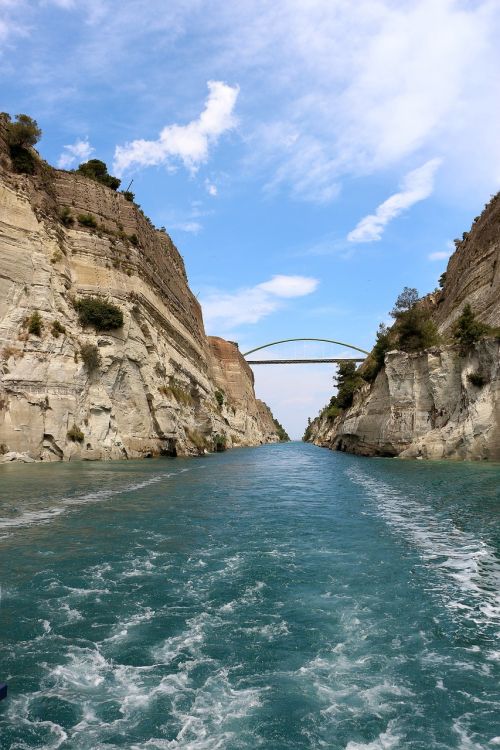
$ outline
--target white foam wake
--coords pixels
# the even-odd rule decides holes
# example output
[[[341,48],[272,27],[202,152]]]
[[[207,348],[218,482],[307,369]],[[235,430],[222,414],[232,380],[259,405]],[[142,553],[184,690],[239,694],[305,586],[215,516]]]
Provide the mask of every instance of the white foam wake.
[[[450,517],[438,517],[430,506],[411,498],[407,493],[403,494],[395,488],[366,474],[362,470],[351,468],[346,473],[352,481],[364,488],[370,498],[375,501],[377,514],[393,529],[418,549],[420,556],[453,584],[453,591],[442,589],[446,606],[479,625],[500,624],[500,565],[493,549],[487,542],[456,526]]]
[[[67,512],[71,508],[105,501],[112,497],[122,494],[134,492],[182,473],[189,471],[189,469],[182,469],[176,472],[162,472],[142,481],[136,482],[116,488],[84,493],[73,497],[64,497],[59,499],[57,505],[37,510],[26,510],[16,516],[10,517],[0,517],[0,530],[6,530],[7,533],[3,534],[0,538],[8,536],[10,530],[30,526],[49,523],[55,518]]]

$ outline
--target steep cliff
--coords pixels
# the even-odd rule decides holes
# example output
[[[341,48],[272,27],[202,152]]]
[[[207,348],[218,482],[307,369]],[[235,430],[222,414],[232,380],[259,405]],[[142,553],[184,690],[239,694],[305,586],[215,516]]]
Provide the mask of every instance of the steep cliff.
[[[464,234],[449,262],[442,290],[423,300],[438,328],[441,339],[440,345],[415,353],[393,351],[385,354],[385,364],[373,383],[362,386],[355,394],[352,406],[334,419],[329,418],[326,410],[313,420],[306,432],[306,440],[332,449],[372,456],[376,455],[410,457],[500,460],[500,343],[498,335],[486,335],[466,352],[452,342],[453,328],[465,305],[470,304],[478,319],[492,327],[500,326],[500,193],[486,206],[482,215],[476,218],[470,232]]]
[[[16,453],[43,460],[137,457],[158,454],[186,454],[235,446],[278,441],[270,411],[254,397],[253,374],[234,344],[205,336],[200,306],[188,287],[183,261],[167,233],[156,230],[138,207],[122,195],[80,174],[54,170],[39,161],[35,175],[14,174],[5,142],[5,123],[0,120],[0,451],[5,459]],[[123,326],[99,332],[93,326],[81,326],[74,301],[96,296],[117,306],[123,312]],[[85,345],[93,349],[99,363],[95,368],[84,361]],[[31,323],[36,312],[40,315],[40,332]]]

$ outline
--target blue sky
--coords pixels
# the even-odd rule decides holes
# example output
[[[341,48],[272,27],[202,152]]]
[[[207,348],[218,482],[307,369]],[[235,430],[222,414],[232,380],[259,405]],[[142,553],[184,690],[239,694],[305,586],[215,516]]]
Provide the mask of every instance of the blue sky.
[[[500,185],[500,61],[498,0],[455,1],[451,0],[315,0],[161,1],[113,0],[0,0],[0,108],[13,114],[24,111],[37,119],[44,133],[38,149],[49,162],[70,168],[91,156],[104,159],[126,187],[132,178],[137,200],[156,224],[167,228],[185,258],[191,287],[204,306],[207,332],[239,341],[242,351],[270,340],[299,336],[332,337],[370,349],[378,323],[385,320],[395,298],[405,285],[417,287],[421,295],[433,289],[446,266],[453,238],[460,236]],[[301,435],[308,416],[314,416],[330,396],[332,371],[328,366],[255,369],[257,390],[293,435]],[[310,345],[293,345],[269,351],[271,357],[326,356],[346,350]]]

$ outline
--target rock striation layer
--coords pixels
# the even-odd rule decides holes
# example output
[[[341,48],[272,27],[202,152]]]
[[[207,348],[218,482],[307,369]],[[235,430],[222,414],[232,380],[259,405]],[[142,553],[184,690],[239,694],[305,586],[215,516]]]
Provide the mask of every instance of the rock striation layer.
[[[5,461],[15,458],[40,460],[129,458],[161,454],[187,454],[228,447],[279,441],[270,410],[254,396],[253,374],[235,344],[206,336],[200,306],[188,286],[183,260],[166,232],[155,229],[139,208],[111,189],[81,175],[51,169],[41,161],[34,176],[14,174],[0,123],[0,453]],[[100,332],[80,324],[73,301],[95,295],[120,307],[125,323],[117,330]],[[97,347],[101,366],[91,372],[81,357],[85,344]],[[27,322],[36,310],[41,318],[41,335],[30,334]],[[90,215],[96,226],[84,227],[77,218]]]
[[[323,411],[309,426],[306,435],[311,442],[331,449],[371,456],[398,456],[410,458],[500,459],[500,343],[497,335],[482,338],[465,356],[457,346],[448,343],[418,353],[390,352],[385,356],[385,364],[372,385],[365,384],[355,395],[352,407],[332,421]],[[486,207],[482,215],[476,218],[470,232],[464,234],[449,262],[442,291],[432,293],[424,302],[430,309],[444,342],[450,341],[453,327],[466,304],[470,304],[478,319],[492,327],[500,326],[500,193]]]

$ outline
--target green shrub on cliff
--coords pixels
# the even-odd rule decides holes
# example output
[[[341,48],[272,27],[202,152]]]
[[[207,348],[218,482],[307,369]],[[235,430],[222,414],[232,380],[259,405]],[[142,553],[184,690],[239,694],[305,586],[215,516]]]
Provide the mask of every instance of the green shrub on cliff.
[[[273,418],[273,420],[279,439],[280,442],[286,442],[290,441],[290,438],[287,432],[276,418]]]
[[[90,373],[95,372],[100,366],[101,362],[101,358],[99,350],[97,346],[93,344],[86,343],[81,346],[80,350],[80,354],[83,362],[87,369]]]
[[[84,440],[84,434],[76,424],[72,424],[74,425],[67,431],[67,438],[74,442],[78,442],[82,443]]]
[[[36,160],[30,149],[37,143],[43,133],[34,119],[25,114],[17,114],[15,122],[10,121],[10,116],[8,118],[7,136],[12,164],[15,171],[19,173],[32,174],[35,172]]]
[[[121,180],[109,174],[107,169],[107,165],[102,161],[98,159],[92,159],[79,165],[77,171],[85,176],[98,182],[116,191],[121,184]]]
[[[393,331],[395,338],[396,348],[408,352],[420,351],[438,343],[438,336],[437,329],[431,317],[430,311],[419,300],[417,289],[406,287],[398,297],[393,309],[390,314],[395,320]]]
[[[119,307],[115,305],[97,297],[89,297],[74,301],[74,305],[77,312],[81,325],[91,325],[98,331],[106,331],[121,328],[123,324],[123,314]]]
[[[97,228],[97,222],[95,218],[90,214],[79,214],[77,217],[78,223],[83,226],[90,228]]]
[[[41,138],[42,132],[36,121],[32,118],[25,114],[18,114],[15,118],[15,122],[9,122],[7,131],[8,135],[8,141],[10,146],[18,146],[24,148],[33,147]]]
[[[477,320],[470,304],[467,303],[456,323],[454,333],[454,339],[460,345],[461,353],[465,355],[476,342],[489,332],[489,327]]]
[[[27,320],[27,325],[29,334],[35,335],[39,337],[41,336],[43,326],[42,319],[39,312],[36,309]]]

